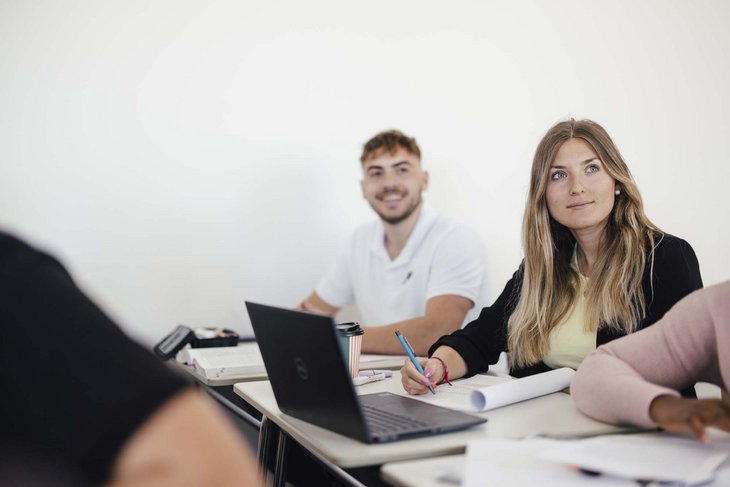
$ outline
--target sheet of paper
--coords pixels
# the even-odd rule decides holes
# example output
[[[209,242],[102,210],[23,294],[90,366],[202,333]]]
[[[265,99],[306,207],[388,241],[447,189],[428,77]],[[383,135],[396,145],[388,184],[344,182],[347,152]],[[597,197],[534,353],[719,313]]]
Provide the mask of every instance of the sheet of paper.
[[[576,465],[585,469],[630,479],[645,479],[666,482],[675,482],[686,485],[699,485],[712,480],[718,467],[730,457],[730,435],[724,440],[716,439],[707,445],[701,443],[691,438],[674,436],[664,433],[646,435],[618,435],[604,436],[569,442],[559,447],[542,453],[540,457],[546,460]]]
[[[605,476],[589,477],[575,469],[540,457],[541,452],[562,446],[563,441],[544,439],[532,439],[530,440],[477,440],[468,442],[462,487],[481,487],[489,485],[517,487],[537,486],[544,487],[584,487],[588,485],[602,487],[637,487],[634,481]]]
[[[247,346],[245,344],[237,347],[220,348],[214,353],[206,353],[205,351],[213,349],[198,349],[205,352],[197,354],[190,354],[194,360],[204,361],[208,367],[239,367],[263,365],[263,360],[259,348],[253,344],[255,346]]]
[[[411,397],[437,405],[457,410],[472,412],[481,412],[559,391],[568,388],[575,372],[567,367],[519,379],[515,379],[485,375],[478,375],[463,380],[453,381],[453,386],[443,385],[438,386],[435,395],[429,394]]]
[[[485,375],[477,375],[466,379],[462,379],[453,381],[453,387],[446,384],[439,385],[436,389],[436,394],[427,394],[409,397],[440,406],[456,410],[474,412],[475,410],[472,405],[470,399],[472,393],[481,389],[492,387],[498,384],[513,381],[511,378]]]
[[[178,352],[176,359],[178,362],[192,364],[193,360],[197,358],[226,358],[231,361],[237,360],[241,363],[248,364],[263,364],[258,345],[254,342],[241,343],[237,346],[193,348],[189,347],[184,348]]]

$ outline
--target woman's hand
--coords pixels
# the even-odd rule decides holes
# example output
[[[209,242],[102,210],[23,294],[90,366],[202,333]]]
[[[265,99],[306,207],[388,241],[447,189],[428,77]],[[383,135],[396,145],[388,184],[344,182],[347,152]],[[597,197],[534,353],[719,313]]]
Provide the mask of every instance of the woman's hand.
[[[661,395],[654,399],[650,405],[649,414],[652,420],[663,429],[674,432],[689,431],[695,438],[704,443],[710,442],[705,429],[708,425],[730,432],[730,403],[720,399],[690,399],[666,395]]]
[[[406,359],[404,365],[401,369],[401,380],[404,388],[409,394],[416,395],[424,394],[429,392],[428,385],[430,384],[435,387],[444,374],[443,367],[439,360],[419,358],[418,359],[424,371],[424,375],[420,374],[410,360]],[[433,380],[434,377],[439,380]]]

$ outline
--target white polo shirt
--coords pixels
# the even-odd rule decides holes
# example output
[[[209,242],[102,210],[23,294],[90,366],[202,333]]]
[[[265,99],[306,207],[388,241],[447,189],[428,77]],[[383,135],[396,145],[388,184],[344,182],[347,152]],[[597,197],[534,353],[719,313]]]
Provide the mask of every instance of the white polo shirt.
[[[477,234],[453,219],[437,213],[424,203],[416,224],[404,248],[396,259],[391,260],[386,251],[383,224],[378,220],[359,226],[351,237],[346,248],[315,288],[317,294],[329,304],[340,308],[355,302],[358,308],[363,326],[379,326],[425,315],[426,300],[441,295],[459,295],[471,300],[474,305],[465,319],[465,324],[477,317],[486,300],[486,277],[483,246]]]

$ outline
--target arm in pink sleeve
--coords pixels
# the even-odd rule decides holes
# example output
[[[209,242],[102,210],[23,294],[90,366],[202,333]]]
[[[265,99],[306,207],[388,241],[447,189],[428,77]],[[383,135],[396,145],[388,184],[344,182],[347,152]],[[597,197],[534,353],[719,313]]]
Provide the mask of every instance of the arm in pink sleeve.
[[[611,424],[626,424],[644,427],[655,426],[649,416],[649,406],[654,398],[663,394],[679,396],[678,392],[670,388],[659,386],[646,381],[631,365],[615,356],[602,347],[584,360],[572,382],[571,393],[579,410],[592,418]]]
[[[585,359],[574,378],[571,390],[577,406],[583,413],[602,421],[617,424],[629,424],[646,427],[655,425],[649,416],[649,407],[653,399],[662,394],[680,395],[675,391],[688,387],[701,380],[716,383],[721,382],[718,363],[717,339],[707,293],[698,290],[676,304],[659,322],[648,328],[600,347]]]

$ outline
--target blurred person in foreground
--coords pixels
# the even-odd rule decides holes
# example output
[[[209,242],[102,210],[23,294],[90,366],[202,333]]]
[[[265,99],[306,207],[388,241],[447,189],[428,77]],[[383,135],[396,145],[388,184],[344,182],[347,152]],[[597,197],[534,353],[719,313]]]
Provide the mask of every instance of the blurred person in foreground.
[[[120,486],[202,486],[262,485],[256,465],[243,440],[211,400],[168,369],[157,358],[127,337],[75,284],[62,265],[48,255],[0,231],[0,368],[3,372],[4,389],[0,399],[0,485],[65,486],[101,485]]]

